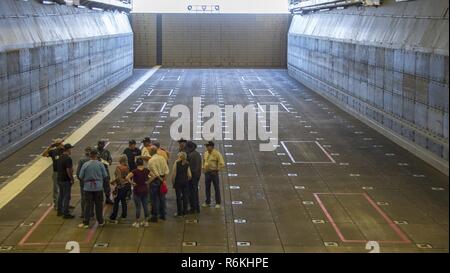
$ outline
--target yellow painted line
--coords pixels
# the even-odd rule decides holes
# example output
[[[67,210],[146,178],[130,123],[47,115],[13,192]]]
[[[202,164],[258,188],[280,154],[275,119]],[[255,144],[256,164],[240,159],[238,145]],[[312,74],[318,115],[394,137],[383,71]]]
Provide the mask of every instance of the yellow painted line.
[[[80,141],[85,136],[121,103],[136,90],[158,70],[160,66],[156,66],[147,72],[131,85],[121,94],[107,105],[103,109],[88,120],[84,124],[65,139],[65,142],[73,145]],[[29,167],[25,169],[17,176],[13,179],[0,190],[0,210],[43,173],[52,163],[50,158],[41,157],[30,165]]]

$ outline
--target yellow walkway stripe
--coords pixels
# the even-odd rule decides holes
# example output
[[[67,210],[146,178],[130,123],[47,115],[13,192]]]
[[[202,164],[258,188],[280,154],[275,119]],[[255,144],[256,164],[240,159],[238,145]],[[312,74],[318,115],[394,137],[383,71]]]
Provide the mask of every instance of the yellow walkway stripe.
[[[121,103],[136,90],[158,70],[160,66],[156,66],[147,72],[125,90],[124,92],[114,99],[99,112],[92,117],[65,139],[65,142],[74,145],[84,137],[100,122],[116,108]],[[47,158],[41,157],[28,167],[22,171],[23,172],[14,178],[0,190],[0,210],[43,173],[52,164],[51,159]]]

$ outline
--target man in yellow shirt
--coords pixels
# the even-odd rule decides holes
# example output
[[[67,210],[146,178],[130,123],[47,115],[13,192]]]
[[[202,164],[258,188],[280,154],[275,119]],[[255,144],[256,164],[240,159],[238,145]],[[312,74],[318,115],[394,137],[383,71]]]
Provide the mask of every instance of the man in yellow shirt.
[[[151,157],[148,163],[150,173],[149,177],[150,183],[149,189],[150,187],[152,213],[151,222],[157,222],[157,218],[158,212],[161,220],[165,220],[166,210],[166,202],[165,195],[160,193],[160,189],[163,182],[169,174],[169,168],[166,160],[164,157],[157,154],[157,150],[158,150],[156,146],[152,146],[149,150],[150,156]]]
[[[169,160],[169,156],[170,156],[169,152],[165,149],[161,147],[159,142],[153,142],[153,146],[156,146],[157,148],[157,154],[165,158],[168,163]]]
[[[206,148],[203,159],[202,168],[205,174],[205,184],[206,202],[201,206],[205,207],[209,207],[211,203],[211,183],[213,184],[215,193],[215,208],[220,209],[221,207],[221,199],[219,179],[219,171],[224,168],[225,164],[222,156],[219,151],[214,148],[214,142],[210,141],[205,144]]]

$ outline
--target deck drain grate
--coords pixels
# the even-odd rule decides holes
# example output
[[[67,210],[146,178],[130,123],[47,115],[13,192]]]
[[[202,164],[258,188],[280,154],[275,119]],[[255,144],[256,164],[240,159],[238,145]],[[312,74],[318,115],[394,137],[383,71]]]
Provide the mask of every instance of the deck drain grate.
[[[94,248],[105,248],[109,247],[109,243],[96,243],[94,246]]]
[[[237,241],[237,246],[246,247],[250,246],[251,244],[251,242],[247,242],[242,241],[238,242]]]
[[[334,242],[324,242],[324,245],[327,247],[338,247],[338,243]]]
[[[183,242],[183,244],[181,245],[188,247],[190,247],[197,246],[197,242],[193,241],[194,242]]]

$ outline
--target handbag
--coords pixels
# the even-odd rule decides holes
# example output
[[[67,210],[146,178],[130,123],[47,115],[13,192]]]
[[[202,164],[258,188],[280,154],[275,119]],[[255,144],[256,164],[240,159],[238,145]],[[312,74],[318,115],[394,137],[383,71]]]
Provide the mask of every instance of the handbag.
[[[163,180],[160,187],[160,194],[163,195],[167,194],[168,190],[168,188],[165,180]]]

